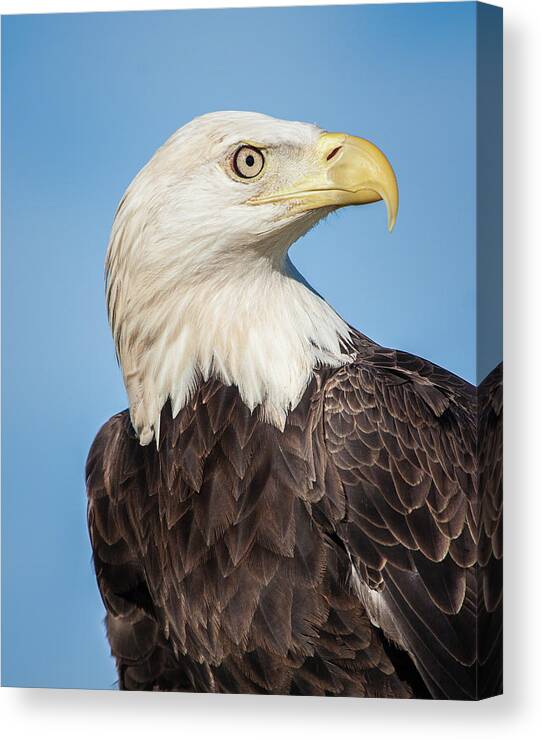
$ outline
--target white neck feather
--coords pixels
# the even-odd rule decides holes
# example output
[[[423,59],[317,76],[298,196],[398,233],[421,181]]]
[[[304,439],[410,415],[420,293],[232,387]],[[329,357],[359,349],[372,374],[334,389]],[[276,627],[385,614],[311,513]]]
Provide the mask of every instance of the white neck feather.
[[[198,382],[213,377],[238,388],[241,398],[251,410],[258,408],[263,420],[283,429],[288,412],[298,404],[316,368],[323,365],[340,366],[351,358],[342,351],[349,343],[349,330],[347,325],[322,298],[306,285],[289,260],[279,270],[267,258],[243,263],[244,269],[207,276],[204,284],[184,284],[181,290],[162,294],[159,301],[150,301],[124,316],[121,328],[116,334],[117,346],[129,398],[132,422],[143,446],[159,435],[160,411],[170,398],[174,417],[189,400]]]

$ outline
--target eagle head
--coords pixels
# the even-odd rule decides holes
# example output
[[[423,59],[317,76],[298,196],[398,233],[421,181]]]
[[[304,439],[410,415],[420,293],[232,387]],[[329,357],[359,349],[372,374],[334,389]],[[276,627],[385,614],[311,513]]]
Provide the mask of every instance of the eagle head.
[[[340,133],[329,133],[311,124],[278,120],[261,114],[242,112],[219,112],[197,118],[174,133],[135,177],[118,206],[111,234],[106,264],[108,313],[129,399],[132,422],[142,445],[159,438],[160,409],[170,400],[174,416],[187,403],[198,383],[214,376],[236,386],[248,407],[279,427],[299,400],[316,366],[323,364],[338,365],[346,361],[349,330],[344,321],[305,283],[288,258],[288,248],[328,213],[343,206],[384,201],[388,212],[388,228],[392,230],[398,210],[398,189],[393,169],[384,154],[370,141]]]

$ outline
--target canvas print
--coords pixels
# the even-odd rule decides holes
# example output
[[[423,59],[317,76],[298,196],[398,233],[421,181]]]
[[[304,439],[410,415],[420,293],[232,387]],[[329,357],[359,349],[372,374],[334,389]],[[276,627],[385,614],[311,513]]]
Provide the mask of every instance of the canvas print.
[[[96,688],[146,691],[477,700],[502,692],[501,42],[502,12],[496,7],[467,3],[9,17],[3,19],[3,685]]]

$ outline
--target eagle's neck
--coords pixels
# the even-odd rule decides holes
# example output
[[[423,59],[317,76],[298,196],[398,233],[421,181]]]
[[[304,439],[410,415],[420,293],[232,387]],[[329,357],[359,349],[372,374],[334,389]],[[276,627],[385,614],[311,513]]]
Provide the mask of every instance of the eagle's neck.
[[[251,410],[257,408],[262,419],[282,429],[288,414],[299,402],[317,366],[340,366],[348,361],[349,328],[330,306],[307,285],[287,258],[279,267],[266,259],[245,262],[242,269],[231,269],[228,275],[222,270],[198,280],[186,279],[173,290],[162,292],[158,300],[144,303],[125,315],[117,346],[129,397],[132,422],[142,444],[148,444],[154,437],[158,438],[161,407],[170,399],[174,417],[189,401],[198,384],[212,376],[238,388],[241,398]]]

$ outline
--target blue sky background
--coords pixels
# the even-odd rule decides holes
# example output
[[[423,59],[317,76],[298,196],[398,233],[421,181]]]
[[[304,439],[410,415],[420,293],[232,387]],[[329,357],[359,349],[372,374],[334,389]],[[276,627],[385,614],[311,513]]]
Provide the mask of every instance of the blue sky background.
[[[84,460],[99,425],[127,404],[106,319],[103,291],[103,261],[115,206],[133,176],[171,132],[198,114],[219,109],[257,110],[279,117],[316,122],[328,130],[347,131],[373,140],[387,153],[398,175],[401,206],[396,230],[389,236],[383,204],[341,211],[292,248],[292,258],[302,273],[347,319],[374,339],[428,357],[473,382],[476,378],[475,315],[475,7],[474,3],[32,16],[3,18],[3,420],[3,685],[113,688],[116,676],[102,628],[103,609],[94,580],[85,517]],[[500,360],[498,341],[480,360],[479,379]]]

